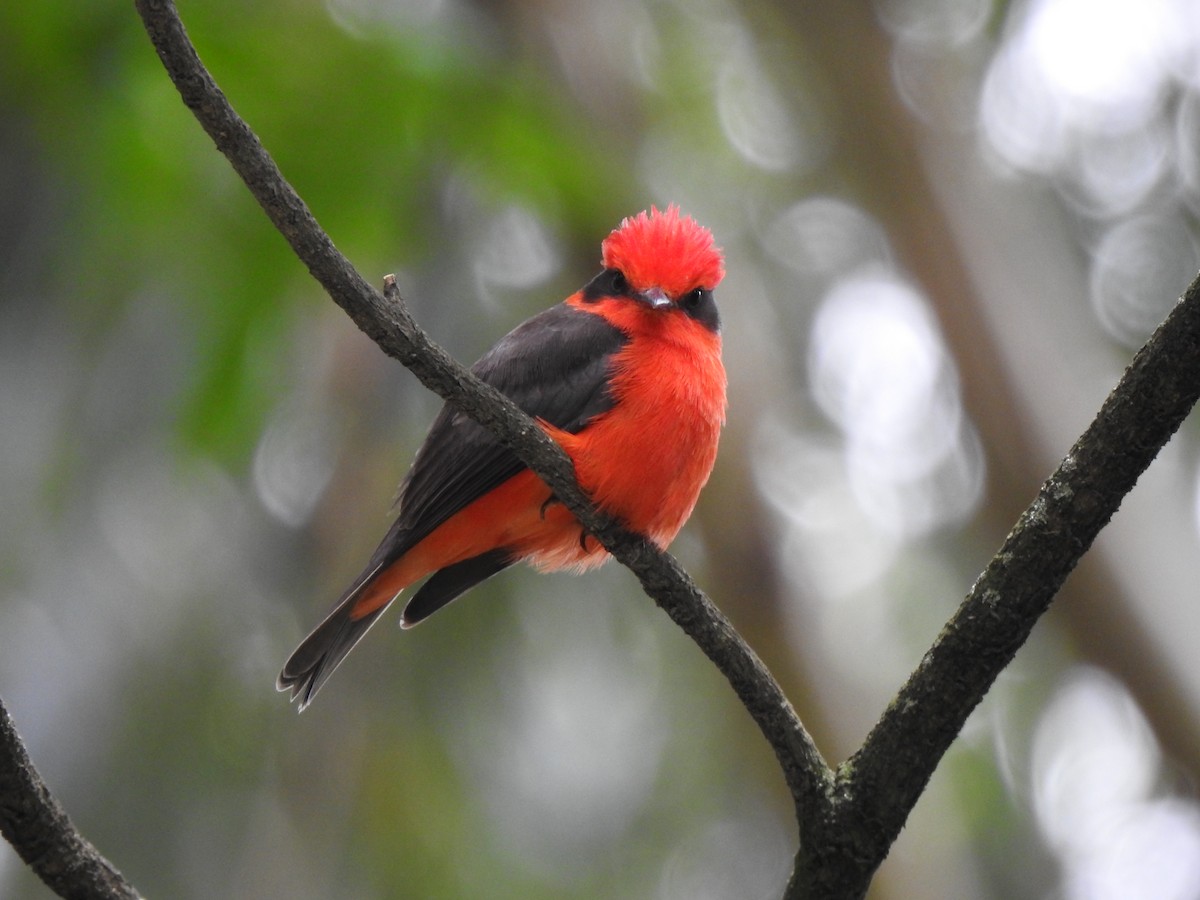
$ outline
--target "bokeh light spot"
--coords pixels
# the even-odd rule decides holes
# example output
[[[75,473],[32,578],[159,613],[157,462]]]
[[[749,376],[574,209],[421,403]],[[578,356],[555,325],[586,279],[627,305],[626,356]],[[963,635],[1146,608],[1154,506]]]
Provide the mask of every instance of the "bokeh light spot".
[[[1099,670],[1083,668],[1061,687],[1044,711],[1034,736],[1033,759],[1034,809],[1040,827],[1064,864],[1064,896],[1073,900],[1189,900],[1200,892],[1200,807],[1191,801],[1153,796],[1161,779],[1162,759],[1158,744],[1136,703],[1121,684]]]
[[[820,306],[813,328],[809,362],[811,383],[817,403],[844,432],[849,479],[861,506],[881,528],[903,535],[924,534],[973,510],[982,487],[982,454],[963,420],[957,375],[945,351],[939,331],[922,298],[912,287],[884,272],[851,276],[834,285]]]
[[[330,416],[313,405],[295,401],[283,404],[272,414],[256,448],[253,463],[254,486],[263,505],[272,516],[289,527],[297,528],[307,522],[332,476],[337,455],[336,430]]]
[[[1110,335],[1130,347],[1140,346],[1161,321],[1200,267],[1200,251],[1181,215],[1170,214],[1140,216],[1120,221],[1105,233],[1094,250],[1090,282],[1091,301],[1099,320]]]
[[[883,264],[890,262],[891,255],[886,236],[878,223],[857,207],[839,198],[828,196],[815,196],[796,203],[786,209],[773,221],[764,237],[764,244],[772,257],[802,275],[817,277],[831,277],[872,263]]]
[[[876,15],[889,32],[902,42],[952,47],[961,45],[978,37],[987,24],[991,12],[992,0],[875,0]]]
[[[801,141],[792,115],[778,91],[765,72],[744,54],[735,54],[722,68],[718,76],[716,92],[718,114],[724,132],[731,145],[747,161],[766,170],[783,171],[795,165],[801,155]]]

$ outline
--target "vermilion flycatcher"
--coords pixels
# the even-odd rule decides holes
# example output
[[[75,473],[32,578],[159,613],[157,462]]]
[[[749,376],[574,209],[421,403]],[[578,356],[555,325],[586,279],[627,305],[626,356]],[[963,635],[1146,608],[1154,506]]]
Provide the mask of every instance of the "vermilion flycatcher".
[[[664,548],[672,541],[691,513],[714,464],[726,403],[726,382],[714,290],[724,276],[723,259],[709,231],[671,206],[625,219],[602,243],[602,271],[577,293],[512,330],[475,364],[473,373],[508,396],[543,426],[571,457],[580,486],[599,508]],[[553,497],[549,488],[481,425],[446,405],[435,419],[401,488],[398,517],[363,570],[327,617],[294,651],[278,677],[278,689],[291,691],[303,709],[370,626],[405,589],[429,575],[404,608],[401,625],[409,628],[474,586],[516,562],[525,561],[543,570],[591,568],[609,555]]]

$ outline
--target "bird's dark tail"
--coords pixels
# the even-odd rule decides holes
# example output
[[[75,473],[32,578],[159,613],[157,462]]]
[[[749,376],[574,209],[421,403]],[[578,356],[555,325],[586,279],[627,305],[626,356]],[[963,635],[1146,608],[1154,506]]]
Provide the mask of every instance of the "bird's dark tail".
[[[365,571],[343,596],[334,609],[301,643],[287,661],[277,680],[277,690],[290,692],[302,711],[341,662],[395,598],[401,588],[389,574],[388,564],[380,563]],[[515,562],[508,550],[497,549],[443,568],[427,580],[405,608],[401,624],[405,628],[411,627],[464,592]],[[355,614],[365,607],[368,612]]]
[[[515,560],[510,551],[500,548],[468,559],[439,570],[419,589],[406,606],[401,619],[401,626],[406,629],[414,626],[471,588],[513,564]]]
[[[370,586],[381,572],[380,567],[366,573],[349,589],[330,614],[304,639],[288,659],[278,677],[276,686],[279,691],[291,691],[293,701],[299,699],[299,711],[304,709],[341,662],[390,604],[384,603],[367,613],[356,617],[353,612],[364,590]]]

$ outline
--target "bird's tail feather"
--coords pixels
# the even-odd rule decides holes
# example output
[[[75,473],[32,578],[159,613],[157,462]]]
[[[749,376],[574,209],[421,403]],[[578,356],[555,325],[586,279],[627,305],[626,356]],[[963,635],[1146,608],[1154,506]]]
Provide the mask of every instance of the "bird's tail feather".
[[[515,560],[511,552],[505,548],[498,548],[448,566],[435,573],[416,593],[408,603],[402,615],[401,626],[406,629],[414,626],[471,588],[513,564]]]
[[[353,614],[364,590],[370,586],[381,572],[382,566],[369,572],[351,587],[333,610],[300,644],[288,659],[278,677],[276,686],[278,691],[291,691],[293,701],[299,699],[299,710],[303,711],[336,668],[391,603],[387,602],[358,617]]]
[[[289,658],[277,679],[277,690],[290,692],[302,712],[341,662],[406,585],[386,563],[379,563],[365,572],[347,591],[331,613],[305,638]],[[448,566],[435,573],[414,596],[405,609],[401,623],[404,628],[411,627],[467,590],[511,565],[515,560],[510,551],[499,548]]]

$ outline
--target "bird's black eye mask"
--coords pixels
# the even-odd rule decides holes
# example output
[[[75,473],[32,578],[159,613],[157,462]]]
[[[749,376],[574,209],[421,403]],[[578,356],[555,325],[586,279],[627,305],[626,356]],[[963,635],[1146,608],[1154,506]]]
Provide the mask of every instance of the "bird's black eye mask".
[[[713,291],[705,288],[697,288],[680,297],[676,305],[682,312],[715,333],[720,331],[720,322]],[[582,300],[587,303],[595,303],[605,298],[616,297],[631,297],[631,287],[623,274],[618,269],[606,268],[596,275],[582,290]]]
[[[720,321],[713,290],[697,287],[679,299],[677,304],[684,313],[698,322],[714,333],[720,333]]]
[[[583,288],[582,297],[585,302],[596,302],[607,297],[629,297],[631,288],[623,273],[616,269],[606,268],[598,274]]]

